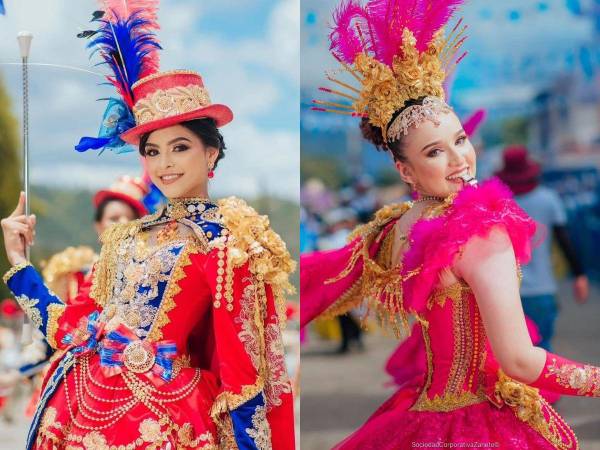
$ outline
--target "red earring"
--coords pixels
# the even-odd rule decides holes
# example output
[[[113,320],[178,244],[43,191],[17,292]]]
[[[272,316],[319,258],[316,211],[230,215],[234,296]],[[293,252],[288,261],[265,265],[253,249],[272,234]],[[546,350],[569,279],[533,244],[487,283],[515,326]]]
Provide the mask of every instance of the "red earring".
[[[208,178],[211,179],[214,177],[214,172],[213,170],[209,170],[208,174]]]

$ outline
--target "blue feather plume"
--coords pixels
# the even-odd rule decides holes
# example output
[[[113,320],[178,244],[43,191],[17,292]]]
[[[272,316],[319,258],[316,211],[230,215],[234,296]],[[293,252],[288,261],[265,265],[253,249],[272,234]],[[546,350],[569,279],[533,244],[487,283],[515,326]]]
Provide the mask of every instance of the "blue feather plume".
[[[120,139],[120,135],[135,126],[133,111],[134,101],[132,87],[139,79],[158,71],[158,52],[161,48],[154,33],[150,30],[159,28],[157,23],[144,17],[147,11],[137,10],[127,17],[120,17],[116,11],[111,10],[109,15],[104,11],[95,11],[91,22],[98,23],[98,30],[87,30],[79,33],[78,37],[91,39],[86,46],[92,50],[90,58],[98,54],[102,60],[96,65],[107,65],[111,73],[106,76],[109,83],[115,87],[121,98],[110,98],[105,111],[97,138],[91,137],[82,137],[75,149],[81,153],[91,149],[103,151],[109,149],[117,153],[132,151],[132,148]]]
[[[157,40],[155,34],[147,30],[150,24],[148,20],[139,17],[139,12],[134,12],[131,16],[125,19],[119,18],[114,22],[104,19],[95,20],[101,24],[93,39],[89,43],[87,47],[93,49],[91,57],[99,53],[103,61],[99,64],[107,64],[113,74],[106,78],[113,84],[127,105],[133,108],[133,98],[131,86],[142,77],[157,70],[158,63],[156,53],[161,47]]]

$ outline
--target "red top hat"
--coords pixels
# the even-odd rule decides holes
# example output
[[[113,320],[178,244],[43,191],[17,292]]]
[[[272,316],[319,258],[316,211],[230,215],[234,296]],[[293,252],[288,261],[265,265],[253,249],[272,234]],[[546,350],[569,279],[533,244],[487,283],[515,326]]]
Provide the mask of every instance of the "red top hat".
[[[177,70],[153,74],[139,80],[132,86],[134,101],[133,110],[136,126],[127,131],[120,136],[123,141],[135,145],[139,144],[140,137],[149,132],[194,119],[211,118],[215,120],[217,127],[222,127],[233,120],[233,114],[229,107],[221,104],[211,104],[208,92],[204,86],[202,78],[198,73],[186,70]]]
[[[139,178],[134,178],[127,176],[121,177],[107,189],[101,190],[96,193],[93,198],[94,207],[97,208],[104,200],[109,199],[119,200],[125,202],[135,210],[139,217],[145,216],[148,212],[142,201],[144,197],[148,192],[148,186]]]
[[[540,165],[528,157],[528,152],[525,146],[510,146],[505,149],[503,154],[504,164],[503,168],[495,174],[506,184],[507,184],[514,194],[523,194],[532,191],[539,183],[540,169]]]

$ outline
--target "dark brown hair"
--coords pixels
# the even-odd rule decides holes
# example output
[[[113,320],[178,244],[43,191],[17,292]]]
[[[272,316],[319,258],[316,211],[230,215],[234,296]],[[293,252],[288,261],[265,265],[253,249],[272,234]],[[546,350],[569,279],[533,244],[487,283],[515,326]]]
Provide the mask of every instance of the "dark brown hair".
[[[224,152],[226,148],[223,137],[216,125],[216,122],[211,118],[204,118],[183,122],[179,124],[195,134],[205,146],[217,148],[219,153],[215,162],[214,168],[216,168],[219,161],[226,156]],[[139,151],[142,156],[145,156],[145,147],[151,132],[145,134],[140,138]]]
[[[114,201],[120,202],[128,206],[131,210],[135,219],[139,219],[140,217],[138,211],[134,208],[127,202],[120,198],[114,197],[108,197],[101,201],[97,208],[95,210],[94,214],[94,218],[95,222],[101,222],[103,218],[106,208],[108,204]]]
[[[360,127],[363,137],[374,145],[378,151],[390,151],[395,161],[406,162],[406,158],[403,151],[403,138],[390,142],[384,142],[382,129],[370,123],[368,118],[365,117],[361,119]],[[394,112],[394,113],[387,126],[403,111],[410,106],[418,105],[422,105],[425,97],[421,97],[417,99],[410,99],[406,101],[402,108]]]

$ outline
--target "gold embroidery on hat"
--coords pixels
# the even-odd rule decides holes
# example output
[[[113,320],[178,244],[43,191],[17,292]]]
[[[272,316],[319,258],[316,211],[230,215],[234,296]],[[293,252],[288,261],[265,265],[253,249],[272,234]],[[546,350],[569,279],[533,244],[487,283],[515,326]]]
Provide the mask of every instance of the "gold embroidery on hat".
[[[133,110],[137,126],[153,121],[190,112],[210,105],[211,103],[209,95],[206,89],[196,85],[189,85],[176,87],[164,90],[160,89],[136,103]]]

